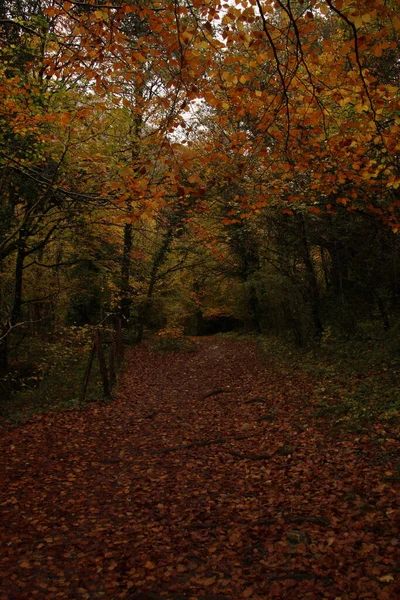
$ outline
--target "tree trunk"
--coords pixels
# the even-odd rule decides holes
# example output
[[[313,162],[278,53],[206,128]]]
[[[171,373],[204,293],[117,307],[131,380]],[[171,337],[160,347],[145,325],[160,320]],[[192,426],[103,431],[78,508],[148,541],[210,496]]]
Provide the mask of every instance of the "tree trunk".
[[[5,377],[8,371],[9,363],[9,336],[11,335],[12,329],[21,319],[22,305],[23,276],[24,262],[26,255],[26,235],[24,230],[20,230],[19,239],[15,270],[14,296],[12,309],[9,322],[1,327],[0,338],[0,378]]]
[[[259,303],[256,290],[254,285],[251,282],[249,285],[249,295],[248,304],[250,316],[250,322],[251,328],[261,335],[262,332],[260,322],[260,316]]]
[[[321,339],[323,332],[323,326],[321,317],[320,298],[319,287],[310,251],[305,222],[304,215],[300,213],[299,216],[302,247],[303,262],[306,270],[308,283],[308,291],[307,289],[308,300],[310,304],[315,333],[315,337],[319,340]]]
[[[286,322],[289,327],[293,333],[296,345],[300,347],[304,347],[304,339],[300,320],[294,315],[291,308],[287,302],[282,302],[281,305]]]
[[[6,327],[2,327],[0,333],[0,381],[7,374],[8,370],[8,337]],[[1,387],[1,381],[0,384]]]
[[[386,307],[379,293],[375,290],[375,294],[377,301],[378,306],[382,321],[384,330],[387,331],[390,329],[390,324],[389,315],[387,311]]]
[[[23,276],[24,263],[26,255],[26,241],[25,232],[21,229],[19,240],[16,263],[15,270],[14,298],[11,316],[11,326],[14,326],[21,320],[22,304]]]
[[[124,239],[121,272],[121,283],[120,290],[121,294],[120,309],[120,313],[122,321],[122,325],[125,329],[129,326],[131,315],[131,308],[132,302],[130,286],[131,257],[131,253],[133,244],[133,227],[131,222],[125,224],[124,229]]]
[[[111,388],[110,381],[108,373],[107,365],[103,349],[101,333],[97,330],[94,337],[97,354],[99,364],[99,368],[103,385],[103,392],[105,398],[111,398]]]
[[[150,279],[145,301],[140,312],[138,331],[138,342],[142,341],[145,322],[152,306],[152,302],[153,294],[157,279],[160,267],[164,264],[171,244],[174,238],[174,231],[176,227],[175,223],[168,228],[161,246],[154,259],[150,277]]]

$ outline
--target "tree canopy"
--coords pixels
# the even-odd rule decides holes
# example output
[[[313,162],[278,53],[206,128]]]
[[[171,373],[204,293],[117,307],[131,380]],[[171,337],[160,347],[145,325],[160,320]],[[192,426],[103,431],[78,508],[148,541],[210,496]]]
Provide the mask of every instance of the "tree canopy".
[[[22,0],[11,2],[0,2],[1,65],[0,146],[1,194],[0,256],[1,262],[1,335],[3,372],[8,364],[8,343],[15,331],[35,321],[62,324],[97,322],[106,312],[121,311],[127,326],[137,328],[139,338],[144,327],[185,321],[210,311],[224,311],[258,329],[289,328],[300,344],[311,335],[320,338],[337,316],[337,297],[345,322],[360,319],[354,302],[376,307],[385,328],[390,326],[389,314],[398,301],[399,161],[399,8],[397,0],[237,0],[233,2],[176,0],[172,2]]]

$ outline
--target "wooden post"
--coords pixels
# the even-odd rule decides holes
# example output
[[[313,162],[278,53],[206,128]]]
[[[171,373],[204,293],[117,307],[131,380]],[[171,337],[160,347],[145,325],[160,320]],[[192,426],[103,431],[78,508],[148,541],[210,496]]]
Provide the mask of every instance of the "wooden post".
[[[116,348],[115,333],[113,332],[111,336],[109,355],[109,361],[110,381],[110,385],[111,387],[115,385],[116,381]]]
[[[95,342],[99,363],[99,367],[103,385],[103,393],[106,398],[111,398],[111,392],[110,383],[108,375],[106,362],[102,344],[101,336],[100,332],[96,329],[95,336]]]
[[[123,358],[123,350],[122,331],[122,327],[121,316],[117,316],[115,326],[115,336],[116,350],[116,354],[117,364],[119,365],[121,362]]]
[[[80,403],[83,403],[85,401],[87,390],[89,379],[93,362],[96,346],[95,341],[93,340],[90,352],[88,363],[86,369],[83,383],[83,387],[80,399]]]

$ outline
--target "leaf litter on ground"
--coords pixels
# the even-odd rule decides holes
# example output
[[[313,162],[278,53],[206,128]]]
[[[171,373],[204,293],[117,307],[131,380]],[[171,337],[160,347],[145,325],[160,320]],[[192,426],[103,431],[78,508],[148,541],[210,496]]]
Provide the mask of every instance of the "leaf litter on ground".
[[[393,600],[399,593],[399,509],[395,449],[398,437],[378,422],[366,433],[340,431],[321,425],[313,405],[313,382],[308,376],[285,370],[274,357],[264,355],[254,341],[211,337],[198,340],[196,352],[153,353],[145,344],[129,350],[117,397],[112,404],[92,404],[80,410],[46,414],[39,419],[3,433],[0,443],[2,457],[1,480],[0,600],[168,599],[177,600],[360,599]]]

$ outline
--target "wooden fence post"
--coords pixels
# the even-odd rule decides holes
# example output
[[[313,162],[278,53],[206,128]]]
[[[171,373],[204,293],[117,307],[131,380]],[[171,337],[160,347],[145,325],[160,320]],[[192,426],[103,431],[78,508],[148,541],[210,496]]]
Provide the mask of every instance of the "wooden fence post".
[[[95,342],[99,363],[99,367],[102,380],[103,384],[103,391],[105,398],[111,398],[111,392],[110,383],[107,370],[107,366],[103,349],[100,331],[96,330],[95,333]]]
[[[121,316],[117,316],[115,326],[115,330],[116,352],[116,356],[118,365],[120,364],[123,358],[123,350],[122,331],[122,327]]]
[[[112,387],[115,385],[116,381],[116,349],[115,332],[112,332],[110,341],[109,360],[110,382],[110,386]]]
[[[95,330],[93,337],[93,341],[90,352],[89,358],[84,377],[83,386],[80,398],[80,403],[84,402],[86,397],[89,380],[95,354],[97,354],[104,395],[107,398],[111,398],[111,390],[117,379],[116,375],[117,369],[122,360],[123,356],[122,327],[121,319],[119,316],[115,322],[115,328],[110,334],[109,365],[107,363],[103,347],[102,336],[100,330]]]
[[[96,347],[95,341],[93,340],[90,352],[88,363],[86,369],[83,383],[83,387],[80,399],[80,403],[84,402],[86,397],[87,389],[90,375],[92,366],[95,353]]]

